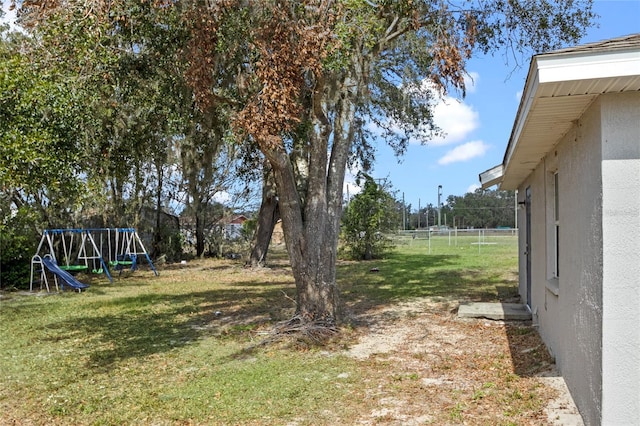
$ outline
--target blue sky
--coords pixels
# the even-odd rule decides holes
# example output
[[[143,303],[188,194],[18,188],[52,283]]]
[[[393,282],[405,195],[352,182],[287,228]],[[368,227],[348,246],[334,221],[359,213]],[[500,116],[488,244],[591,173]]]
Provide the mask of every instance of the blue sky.
[[[392,151],[381,142],[377,147],[377,159],[372,174],[373,178],[388,178],[401,199],[403,192],[406,204],[411,204],[413,210],[417,210],[419,201],[423,207],[428,203],[437,204],[438,185],[442,185],[442,201],[449,195],[462,195],[479,187],[478,174],[501,163],[512,128],[529,66],[528,60],[515,70],[513,60],[507,65],[501,52],[492,56],[476,57],[469,61],[467,70],[473,77],[473,85],[467,88],[466,98],[462,100],[448,99],[436,109],[436,124],[448,132],[449,136],[446,141],[437,141],[424,145],[414,144],[409,147],[400,164]],[[579,44],[597,41],[640,32],[640,0],[595,0],[593,9],[599,16],[599,27],[590,28]]]

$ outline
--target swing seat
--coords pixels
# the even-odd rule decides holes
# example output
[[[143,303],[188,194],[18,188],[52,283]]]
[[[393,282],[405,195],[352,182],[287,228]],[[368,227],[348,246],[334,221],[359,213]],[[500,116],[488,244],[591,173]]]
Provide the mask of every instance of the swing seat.
[[[117,256],[117,260],[109,262],[110,265],[114,267],[115,270],[122,272],[123,269],[128,268],[132,271],[137,270],[137,256],[133,254],[129,255],[121,255]]]
[[[61,265],[63,266],[59,266],[59,268],[65,271],[70,272],[74,272],[85,271],[89,268],[85,265]]]
[[[110,261],[108,265],[117,269],[122,267],[125,266],[130,266],[134,263],[131,261],[118,260],[116,261]]]

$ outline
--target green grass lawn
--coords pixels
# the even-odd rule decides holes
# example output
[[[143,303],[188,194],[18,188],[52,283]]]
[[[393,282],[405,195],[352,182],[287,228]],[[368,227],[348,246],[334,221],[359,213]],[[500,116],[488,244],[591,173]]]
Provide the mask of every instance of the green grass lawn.
[[[353,327],[345,327],[339,337],[327,347],[315,348],[257,344],[275,322],[287,319],[293,312],[294,287],[290,272],[284,263],[257,271],[245,269],[238,262],[206,260],[164,267],[159,278],[142,270],[109,283],[105,280],[93,278],[89,289],[82,293],[25,295],[5,293],[0,301],[0,424],[233,424],[348,424],[358,417],[359,404],[343,401],[362,401],[370,385],[372,364],[347,357],[341,349],[352,343]],[[459,300],[495,300],[516,294],[516,255],[513,243],[484,247],[481,252],[472,244],[445,247],[428,255],[423,241],[401,246],[388,259],[371,262],[339,262],[339,280],[344,304],[355,312],[422,297],[447,298]],[[336,401],[342,401],[339,411],[335,409]],[[380,272],[369,272],[375,266]]]
[[[392,301],[400,301],[415,297],[439,297],[463,300],[483,301],[502,300],[508,297],[517,295],[517,240],[516,236],[493,238],[484,245],[477,245],[477,236],[466,236],[451,240],[446,236],[438,236],[429,241],[420,239],[408,240],[397,248],[387,259],[375,261],[355,263],[341,266],[340,271],[342,288],[346,297],[360,298],[385,303]],[[379,273],[369,272],[374,267],[379,269]]]

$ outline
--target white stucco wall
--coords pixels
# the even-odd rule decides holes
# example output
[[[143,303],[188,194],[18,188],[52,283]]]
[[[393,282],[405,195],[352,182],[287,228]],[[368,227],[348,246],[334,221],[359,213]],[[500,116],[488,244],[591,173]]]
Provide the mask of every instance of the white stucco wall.
[[[525,189],[530,185],[532,193],[532,296],[531,305],[541,336],[556,359],[557,364],[587,425],[640,425],[640,93],[606,94],[598,98],[575,124],[573,128],[537,166],[519,188],[520,201],[524,200]],[[548,221],[553,194],[548,185],[556,169],[559,177],[560,211],[560,278],[555,280],[551,278],[548,250],[553,243]],[[519,215],[520,239],[520,295],[526,299],[525,238],[525,211]]]
[[[601,100],[602,110],[602,160],[603,248],[603,284],[602,379],[603,394],[602,405],[602,424],[613,425],[640,425],[640,93],[634,93],[602,96]]]
[[[557,355],[559,368],[587,425],[599,425],[601,417],[602,384],[601,380],[602,310],[602,241],[601,146],[602,125],[599,101],[595,101],[575,125],[574,131],[567,135],[558,147],[558,167],[560,179],[560,263],[559,292],[557,298],[561,327],[559,331],[561,344]]]
[[[587,425],[600,424],[601,371],[602,287],[602,261],[601,192],[600,108],[597,102],[543,160],[518,190],[523,195],[526,187],[531,185],[532,197],[532,307],[540,334],[556,361],[557,367],[565,379]],[[549,264],[553,257],[546,252],[554,245],[554,232],[547,223],[553,216],[553,174],[557,170],[559,178],[560,209],[560,277],[556,280],[552,278],[552,269]],[[521,264],[521,277],[525,277],[524,260]],[[521,222],[521,239],[524,240],[524,223]],[[521,295],[527,289],[521,283]]]

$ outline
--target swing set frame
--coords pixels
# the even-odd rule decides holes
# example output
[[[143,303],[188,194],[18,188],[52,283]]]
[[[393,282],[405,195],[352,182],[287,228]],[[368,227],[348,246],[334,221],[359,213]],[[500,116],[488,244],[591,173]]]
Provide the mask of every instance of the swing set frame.
[[[42,269],[42,257],[49,256],[63,270],[69,272],[89,271],[96,273],[104,273],[110,282],[114,282],[109,267],[120,272],[127,267],[132,271],[137,269],[139,259],[144,258],[156,276],[159,275],[135,228],[72,228],[68,229],[52,229],[44,230],[40,242],[31,262],[31,278],[30,289],[33,290],[34,277],[36,269]],[[106,245],[106,256],[103,254]]]

